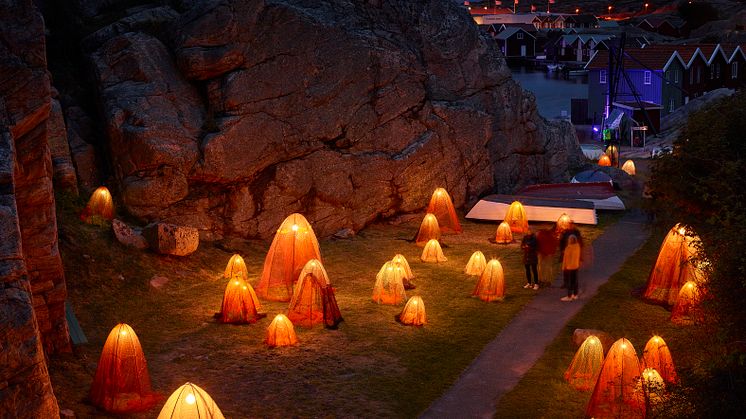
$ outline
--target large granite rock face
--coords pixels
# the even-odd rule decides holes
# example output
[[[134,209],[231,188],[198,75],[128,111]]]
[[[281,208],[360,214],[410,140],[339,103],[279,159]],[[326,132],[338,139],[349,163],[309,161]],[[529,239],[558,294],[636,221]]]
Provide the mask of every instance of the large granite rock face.
[[[53,174],[48,138],[48,121],[52,105],[47,70],[43,20],[30,0],[0,0],[0,119],[0,417],[37,418],[59,417],[59,413],[48,375],[43,349],[50,353],[69,350],[69,340],[64,311],[66,292],[62,265],[57,246],[57,236],[52,178]]]
[[[455,2],[436,0],[391,1],[321,0],[219,0],[187,2],[192,8],[178,13],[162,7],[141,11],[90,35],[83,43],[89,48],[110,142],[111,159],[127,210],[145,221],[158,220],[197,227],[206,240],[226,236],[271,237],[282,219],[291,212],[303,212],[322,237],[345,228],[357,230],[376,219],[423,209],[435,187],[447,187],[458,207],[490,191],[508,192],[530,183],[562,180],[582,155],[571,125],[545,121],[537,113],[533,97],[515,83],[493,43],[482,37],[467,12]]]

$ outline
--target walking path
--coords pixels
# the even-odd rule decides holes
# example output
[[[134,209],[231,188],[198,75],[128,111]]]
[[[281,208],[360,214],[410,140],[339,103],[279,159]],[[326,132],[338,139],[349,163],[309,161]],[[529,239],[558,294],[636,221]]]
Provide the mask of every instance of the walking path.
[[[437,400],[423,413],[422,418],[491,418],[495,415],[497,401],[514,387],[522,377],[535,363],[569,320],[595,295],[600,285],[606,282],[645,241],[649,235],[644,216],[639,213],[629,212],[618,222],[610,226],[593,243],[594,262],[592,267],[579,273],[580,293],[579,299],[572,302],[563,302],[559,299],[566,294],[566,290],[559,288],[560,281],[556,281],[552,288],[542,289],[503,330],[495,339],[488,344],[448,391]]]

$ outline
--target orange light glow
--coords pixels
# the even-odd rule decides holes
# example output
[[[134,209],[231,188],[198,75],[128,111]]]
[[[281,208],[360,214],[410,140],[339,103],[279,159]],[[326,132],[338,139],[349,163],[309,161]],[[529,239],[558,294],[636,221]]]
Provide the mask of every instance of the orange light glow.
[[[513,201],[509,207],[505,215],[504,221],[508,223],[512,232],[515,233],[522,234],[527,232],[529,228],[528,220],[525,209],[521,202],[517,201]]]
[[[432,239],[426,244],[421,256],[421,261],[428,263],[438,263],[447,261],[447,259],[444,255],[442,249],[438,240]]]
[[[396,320],[405,325],[424,326],[427,322],[427,318],[424,304],[420,296],[414,296],[409,299],[401,313],[396,318]]]
[[[472,295],[484,301],[488,302],[502,300],[505,295],[505,280],[502,266],[498,260],[492,259],[487,265],[480,276]]]
[[[427,213],[431,213],[436,217],[440,228],[444,234],[454,233],[461,233],[462,229],[451,198],[447,191],[443,188],[438,188],[434,191],[426,211]]]
[[[96,217],[108,220],[112,220],[114,217],[114,206],[112,196],[109,190],[105,187],[101,186],[94,191],[81,215],[81,219],[86,222],[89,223],[94,221]]]
[[[287,317],[282,314],[278,314],[273,320],[267,330],[267,334],[265,340],[266,344],[271,347],[290,346],[298,343],[297,335],[296,335],[293,324]]]
[[[158,415],[157,419],[192,419],[196,418],[205,419],[225,419],[221,411],[212,398],[201,388],[193,383],[187,382],[172,393]]]

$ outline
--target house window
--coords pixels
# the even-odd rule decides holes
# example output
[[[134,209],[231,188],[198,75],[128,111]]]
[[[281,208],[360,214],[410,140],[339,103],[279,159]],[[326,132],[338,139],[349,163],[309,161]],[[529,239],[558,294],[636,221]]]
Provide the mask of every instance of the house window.
[[[680,71],[678,70],[674,70],[674,82],[677,83],[679,82],[680,75]]]
[[[600,70],[599,75],[599,83],[602,84],[606,84],[607,82],[607,70]]]
[[[689,82],[690,84],[694,84],[694,68],[692,68],[688,71],[690,71],[690,78]]]
[[[670,81],[671,77],[671,73],[670,71],[666,71],[665,76],[666,80],[669,81]]]
[[[698,66],[696,68],[696,82],[699,83],[700,83],[701,79],[701,68],[702,67]]]
[[[731,78],[733,79],[737,79],[738,77],[738,62],[734,62],[732,63],[731,74]]]
[[[715,78],[720,78],[720,67],[719,63],[715,63]]]
[[[522,32],[518,32],[517,35],[517,39],[521,40],[524,39],[524,34]]]
[[[649,71],[645,71],[644,74],[644,84],[646,85],[650,85],[652,81],[651,78],[651,72]]]
[[[675,109],[675,102],[674,98],[670,98],[669,103],[669,112],[673,112]]]

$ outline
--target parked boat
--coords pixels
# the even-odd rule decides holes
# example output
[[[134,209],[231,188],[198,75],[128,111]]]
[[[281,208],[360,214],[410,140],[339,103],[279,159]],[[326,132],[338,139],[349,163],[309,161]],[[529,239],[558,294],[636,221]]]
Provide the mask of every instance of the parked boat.
[[[547,66],[547,70],[550,72],[560,71],[565,67],[561,64],[548,64]]]
[[[572,70],[568,71],[568,76],[584,76],[588,74],[588,70],[584,70],[583,69],[579,70]]]

